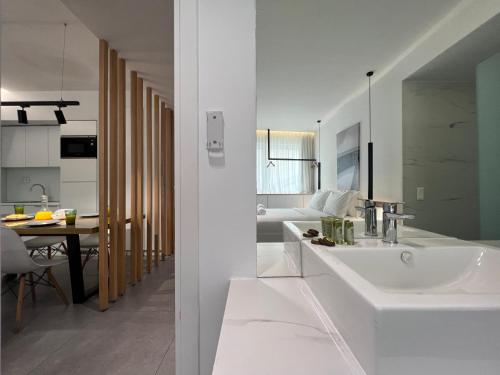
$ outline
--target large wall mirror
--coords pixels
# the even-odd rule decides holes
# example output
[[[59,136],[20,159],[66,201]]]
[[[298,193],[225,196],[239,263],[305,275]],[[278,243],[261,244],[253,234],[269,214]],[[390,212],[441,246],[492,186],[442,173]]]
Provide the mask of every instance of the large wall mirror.
[[[381,51],[372,51],[371,56],[340,52],[352,38],[365,38],[357,29],[332,21],[336,2],[302,1],[294,2],[257,0],[256,35],[257,61],[257,145],[256,149],[257,215],[257,276],[262,277],[301,276],[303,269],[301,245],[310,233],[323,235],[321,218],[332,214],[329,208],[338,208],[331,198],[345,191],[352,191],[356,205],[366,204],[368,186],[367,179],[368,172],[366,146],[370,138],[367,93],[360,90],[341,116],[331,112],[350,91],[350,87],[367,87],[366,74],[371,67],[381,80],[374,83],[375,150],[374,199],[378,212],[376,221],[381,229],[383,203],[398,203],[396,212],[414,215],[414,220],[398,223],[397,235],[401,238],[455,238],[499,245],[500,177],[500,16],[494,17],[408,76],[396,71],[389,80],[380,69],[392,60],[381,58]],[[354,223],[354,238],[364,238],[365,224],[352,203],[343,207],[342,217]],[[400,93],[379,83],[389,81],[402,85]],[[409,41],[415,37],[415,31],[405,30]],[[409,43],[400,43],[401,52]],[[342,33],[349,29],[349,37]]]
[[[321,218],[330,215],[324,209],[330,192],[337,189],[356,192],[360,191],[360,147],[361,125],[358,121],[347,121],[343,129],[337,131],[330,127],[322,140],[321,120],[337,101],[341,100],[342,92],[332,89],[333,77],[339,77],[341,66],[327,63],[339,54],[331,48],[333,35],[338,40],[337,25],[328,18],[335,12],[336,2],[329,3],[304,1],[294,2],[257,0],[256,36],[257,58],[257,144],[256,148],[257,216],[257,276],[265,277],[302,276],[301,242],[306,236],[321,233]],[[357,216],[354,204],[346,205],[342,216]],[[320,51],[324,54],[321,61],[313,62]],[[337,79],[336,84],[346,84]],[[349,202],[358,202],[353,198]]]
[[[498,217],[500,210],[500,104],[500,17],[496,16],[412,75],[403,83],[403,194],[406,210],[416,214],[411,226],[466,240],[483,241],[496,245],[500,239],[500,227]]]

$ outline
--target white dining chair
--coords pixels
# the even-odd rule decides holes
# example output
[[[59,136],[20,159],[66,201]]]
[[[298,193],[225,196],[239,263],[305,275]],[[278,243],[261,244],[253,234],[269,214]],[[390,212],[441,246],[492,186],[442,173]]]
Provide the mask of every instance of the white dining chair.
[[[42,285],[54,287],[59,296],[66,306],[69,304],[65,294],[52,273],[52,267],[66,263],[67,259],[59,259],[31,258],[24,243],[19,235],[12,229],[0,227],[1,272],[7,274],[13,274],[18,275],[19,285],[17,296],[16,319],[16,331],[21,330],[22,314],[22,310],[25,296],[25,289],[26,285],[30,286],[33,303],[36,301],[35,286]],[[14,288],[9,288],[15,294]]]
[[[54,254],[58,251],[60,251],[65,254],[67,253],[67,249],[65,243],[64,244],[65,238],[64,236],[37,236],[24,241],[24,242],[32,257],[39,255],[46,258],[51,259]]]
[[[80,236],[80,243],[81,253],[86,255],[82,263],[82,267],[83,269],[92,256],[97,256],[99,253],[99,234],[89,234],[91,235]]]

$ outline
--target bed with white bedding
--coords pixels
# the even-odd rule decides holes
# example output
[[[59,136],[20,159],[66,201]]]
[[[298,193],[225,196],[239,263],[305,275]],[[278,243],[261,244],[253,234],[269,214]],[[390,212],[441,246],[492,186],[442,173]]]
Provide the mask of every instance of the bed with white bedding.
[[[266,213],[263,215],[257,215],[257,242],[283,242],[283,221],[319,221],[321,216],[326,216],[325,212],[310,208],[276,208],[274,209],[266,209]]]
[[[257,242],[284,242],[283,227],[283,222],[288,221],[319,221],[321,217],[331,215],[348,218],[357,216],[355,208],[359,192],[355,191],[345,191],[341,192],[335,191],[317,191],[312,198],[308,208],[271,208],[265,209],[260,203],[257,207]]]

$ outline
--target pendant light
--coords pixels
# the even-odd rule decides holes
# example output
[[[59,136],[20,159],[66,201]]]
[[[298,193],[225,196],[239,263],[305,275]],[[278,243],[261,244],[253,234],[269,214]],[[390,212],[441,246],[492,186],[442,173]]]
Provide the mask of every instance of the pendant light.
[[[65,59],[65,55],[66,35],[67,23],[64,23],[63,47],[62,52],[62,56],[61,77],[61,81],[60,96],[61,94],[60,102],[58,105],[58,110],[54,111],[57,121],[59,125],[66,124],[66,122],[65,117],[61,108],[65,107],[62,95],[64,86],[64,77]]]
[[[24,106],[22,106],[20,110],[19,108],[17,111],[18,121],[18,123],[23,124],[28,124],[27,113]]]
[[[369,116],[369,132],[368,153],[368,200],[373,200],[373,150],[372,133],[371,98],[371,78],[375,71],[370,71],[365,74],[368,78],[368,96],[369,104],[368,102]]]

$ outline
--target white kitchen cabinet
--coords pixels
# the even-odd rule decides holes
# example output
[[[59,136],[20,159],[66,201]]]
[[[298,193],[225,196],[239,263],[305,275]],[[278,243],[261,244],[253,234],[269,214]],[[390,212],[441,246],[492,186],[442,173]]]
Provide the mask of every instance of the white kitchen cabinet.
[[[61,175],[60,173],[61,182],[93,182],[97,181],[97,159],[93,158],[93,159],[60,159]]]
[[[49,165],[49,133],[48,126],[31,126],[26,128],[26,167],[45,167]]]
[[[52,167],[59,167],[60,165],[60,126],[50,126],[48,132],[48,165]]]
[[[97,182],[61,182],[60,201],[61,208],[75,208],[79,213],[90,212],[97,212]]]
[[[86,120],[84,121],[67,121],[67,124],[62,124],[60,128],[60,135],[97,135],[97,121],[91,120]]]
[[[5,126],[1,128],[1,144],[2,148],[1,153],[3,167],[26,167],[26,127],[19,127],[15,126],[9,127]]]

